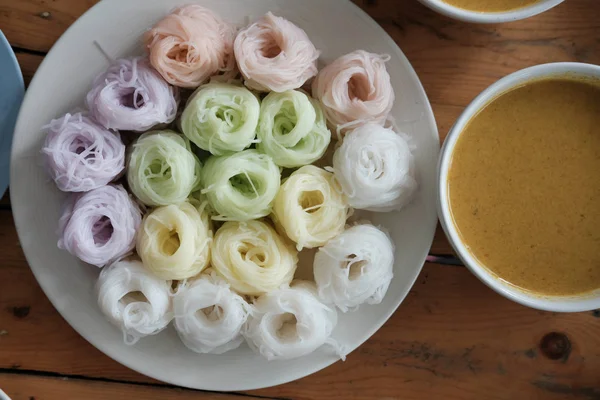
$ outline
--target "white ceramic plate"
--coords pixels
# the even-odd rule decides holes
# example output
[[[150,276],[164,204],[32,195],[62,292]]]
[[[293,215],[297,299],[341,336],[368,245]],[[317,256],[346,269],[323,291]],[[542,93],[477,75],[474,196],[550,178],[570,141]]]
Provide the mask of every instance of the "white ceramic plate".
[[[40,128],[50,120],[82,104],[93,78],[107,67],[107,61],[92,42],[97,41],[111,57],[122,57],[141,53],[140,35],[177,5],[187,3],[191,0],[107,0],[99,3],[76,22],[57,43],[41,65],[27,92],[18,121],[13,144],[11,167],[11,196],[14,217],[22,246],[31,267],[41,286],[58,311],[84,338],[113,359],[145,375],[177,385],[206,390],[247,390],[280,384],[306,376],[334,363],[338,359],[324,349],[302,358],[289,361],[267,362],[245,346],[222,355],[198,355],[184,348],[172,327],[156,336],[143,339],[133,347],[124,345],[121,333],[104,319],[97,306],[93,288],[99,272],[97,268],[80,262],[66,252],[57,249],[56,227],[64,194],[58,191],[39,165],[39,152],[44,140]],[[413,203],[400,213],[372,215],[372,221],[388,228],[396,244],[395,276],[382,305],[361,307],[357,312],[342,315],[333,336],[352,351],[370,337],[393,313],[405,297],[419,274],[432,241],[436,222],[436,166],[439,150],[437,130],[428,99],[412,67],[390,37],[358,7],[347,1],[295,0],[195,0],[232,21],[241,24],[249,18],[253,20],[269,11],[287,18],[306,30],[316,47],[322,51],[322,61],[329,62],[340,55],[358,49],[391,54],[391,59],[387,65],[397,97],[392,113],[402,129],[412,136],[416,145],[416,163],[421,187]]]

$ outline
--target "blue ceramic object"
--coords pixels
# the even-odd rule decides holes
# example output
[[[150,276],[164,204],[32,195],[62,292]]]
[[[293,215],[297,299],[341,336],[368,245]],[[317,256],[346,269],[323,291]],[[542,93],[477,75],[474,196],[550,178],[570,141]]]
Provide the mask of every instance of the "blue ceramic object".
[[[17,59],[10,45],[0,29],[0,198],[4,195],[9,183],[9,169],[12,139],[15,125],[24,94],[24,82]]]

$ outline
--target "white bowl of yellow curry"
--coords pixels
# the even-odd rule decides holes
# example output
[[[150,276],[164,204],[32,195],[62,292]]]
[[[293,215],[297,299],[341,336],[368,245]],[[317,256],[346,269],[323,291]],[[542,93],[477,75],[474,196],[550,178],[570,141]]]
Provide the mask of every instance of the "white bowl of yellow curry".
[[[514,21],[524,19],[541,13],[559,4],[565,0],[420,0],[423,4],[436,11],[449,17],[464,21],[478,23],[497,23]]]
[[[483,92],[468,106],[452,128],[443,146],[439,166],[439,214],[442,225],[457,254],[476,276],[489,286],[506,297],[527,306],[548,311],[567,312],[586,311],[600,308],[600,66],[577,63],[554,63],[535,66],[514,73],[498,81]]]

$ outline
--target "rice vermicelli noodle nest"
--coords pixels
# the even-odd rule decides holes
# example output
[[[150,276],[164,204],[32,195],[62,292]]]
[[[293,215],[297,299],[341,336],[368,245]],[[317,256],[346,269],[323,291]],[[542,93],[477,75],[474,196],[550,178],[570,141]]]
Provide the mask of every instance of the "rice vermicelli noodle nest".
[[[107,129],[122,130],[128,130],[142,132],[161,124],[167,124],[175,121],[179,99],[178,91],[167,83],[148,63],[144,58],[117,59],[107,71],[96,78],[91,91],[87,94],[86,101],[91,116]]]
[[[298,258],[297,252],[283,240],[271,226],[264,222],[256,220],[244,222],[227,222],[217,230],[211,247],[212,255],[212,265],[216,272],[227,280],[236,292],[246,295],[259,295],[271,291],[291,282],[297,266]]]
[[[232,84],[214,82],[201,86],[188,101],[181,118],[181,127],[184,134],[188,139],[202,149],[218,156],[243,150],[255,142],[257,125],[259,120],[260,106],[258,98],[245,87]]]
[[[165,80],[173,85],[186,88],[195,88],[206,82],[212,75],[220,73],[224,75],[224,79],[235,76],[235,61],[233,53],[233,42],[235,35],[235,28],[222,20],[219,16],[207,8],[197,5],[187,5],[178,8],[157,23],[145,36],[145,42],[152,66],[162,75]]]
[[[70,192],[85,192],[106,185],[121,174],[125,166],[125,147],[121,140],[119,133],[110,131],[101,126],[84,114],[80,113],[71,114],[67,113],[63,117],[53,120],[45,127],[46,137],[42,153],[44,154],[47,171],[60,190]]]
[[[140,136],[133,145],[133,149],[130,155],[127,170],[127,180],[130,188],[134,195],[143,203],[150,206],[176,204],[184,202],[191,193],[197,189],[200,183],[200,160],[193,154],[188,140],[181,135],[169,130],[148,132]]]
[[[135,344],[140,338],[159,333],[168,325],[172,318],[170,287],[170,283],[155,276],[146,269],[139,260],[133,259],[131,260],[120,260],[102,270],[96,285],[99,307],[108,320],[114,325],[120,328],[123,333],[125,344]]]
[[[190,350],[199,353],[221,354],[238,347],[244,340],[241,331],[249,316],[250,306],[242,297],[231,290],[227,282],[213,272],[209,274],[202,274],[198,278],[188,282],[179,289],[173,299],[174,319],[174,325],[181,340]]]
[[[303,284],[290,287],[283,287],[259,297],[254,303],[254,311],[247,324],[244,334],[250,347],[268,360],[287,360],[297,358],[311,353],[323,345],[328,344],[344,359],[343,349],[331,338],[331,334],[337,323],[337,315],[336,311],[320,302],[314,292],[314,284],[303,281]]]
[[[127,254],[134,248],[136,232],[141,222],[141,211],[121,185],[106,185],[81,194],[73,195],[66,205],[59,222],[59,238],[58,247],[66,250],[83,261],[96,266],[101,267]]]
[[[205,194],[211,206],[218,213],[212,219],[221,220],[245,221],[264,217],[271,212],[273,200],[277,194],[280,186],[280,172],[278,167],[268,155],[262,154],[252,148],[241,152],[225,156],[212,156],[206,162],[202,170],[202,181],[203,189],[201,193]]]
[[[367,122],[371,122],[383,125],[391,110],[395,97],[394,91],[385,64],[389,57],[367,52],[363,50],[358,50],[340,57],[322,69],[312,83],[312,94],[322,105],[330,126],[338,132],[343,133],[349,129],[357,127]]]
[[[239,32],[234,43],[234,51],[239,69],[245,79],[245,85],[252,90],[282,92],[288,90],[300,88],[306,81],[317,74],[317,61],[319,53],[303,30],[291,22],[281,17],[276,16],[269,12],[258,21]]]
[[[144,217],[138,234],[136,249],[144,265],[158,277],[167,280],[181,280],[193,277],[206,268],[210,260],[210,243],[212,239],[212,232],[208,215],[203,209],[198,209],[187,201],[176,205],[174,204],[157,208]]]
[[[389,236],[379,229],[369,224],[360,224],[349,228],[320,248],[315,256],[313,270],[319,296],[326,304],[334,304],[343,312],[354,309],[363,303],[378,304],[383,300],[393,276],[394,256],[394,245]]]
[[[347,198],[349,203],[353,208],[381,212],[386,212],[400,209],[409,203],[417,188],[417,183],[414,177],[415,173],[414,158],[405,136],[376,124],[369,123],[347,132],[340,147],[336,149],[333,158],[333,172]]]
[[[277,165],[288,168],[292,168],[310,164],[321,158],[325,152],[330,142],[331,134],[327,127],[325,118],[319,104],[300,91],[290,90],[281,93],[271,92],[263,100],[261,104],[260,120],[257,133],[259,141],[256,149],[271,156]]]
[[[273,204],[273,218],[279,230],[283,231],[288,237],[296,243],[298,249],[319,247],[343,231],[349,210],[347,202],[337,185],[332,174],[322,169],[312,165],[307,165],[293,172],[282,184]]]

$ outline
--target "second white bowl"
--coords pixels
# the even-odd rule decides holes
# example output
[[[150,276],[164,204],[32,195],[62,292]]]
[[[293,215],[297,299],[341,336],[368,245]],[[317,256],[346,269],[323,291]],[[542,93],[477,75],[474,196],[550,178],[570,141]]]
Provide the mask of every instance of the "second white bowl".
[[[423,4],[435,11],[439,13],[458,20],[475,23],[500,23],[520,20],[534,16],[550,9],[563,2],[565,0],[541,0],[536,3],[526,7],[514,10],[503,12],[479,12],[463,9],[449,4],[441,0],[418,0]]]

